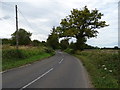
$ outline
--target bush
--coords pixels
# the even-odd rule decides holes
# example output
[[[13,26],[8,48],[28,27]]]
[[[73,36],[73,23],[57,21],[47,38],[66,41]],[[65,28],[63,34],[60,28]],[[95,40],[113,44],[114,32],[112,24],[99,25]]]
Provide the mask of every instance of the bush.
[[[6,50],[3,50],[2,54],[2,58],[10,59],[13,58],[25,58],[26,57],[22,51],[23,50],[10,49]]]
[[[73,49],[68,48],[64,51],[71,54],[74,54],[75,52],[75,50]]]
[[[3,60],[7,60],[6,59],[8,60],[17,59],[23,59],[28,58],[33,56],[42,55],[44,53],[54,54],[54,52],[51,48],[43,47],[27,47],[23,46],[25,47],[21,46],[23,47],[19,47],[19,50],[17,50],[14,48],[8,48],[10,49],[6,48],[8,49],[3,49],[2,56]]]
[[[2,70],[6,70],[8,69],[17,67],[30,63],[40,60],[45,59],[43,58],[49,57],[53,55],[54,55],[54,51],[52,52],[50,49],[47,49],[47,47],[39,46],[41,47],[26,46],[19,46],[19,50],[16,50],[16,48],[12,46],[9,48],[7,48],[7,47],[3,49],[2,56],[3,56],[2,61]],[[46,53],[47,52],[51,52],[53,53]]]
[[[54,52],[53,49],[49,48],[45,48],[45,52],[48,53],[53,53]]]

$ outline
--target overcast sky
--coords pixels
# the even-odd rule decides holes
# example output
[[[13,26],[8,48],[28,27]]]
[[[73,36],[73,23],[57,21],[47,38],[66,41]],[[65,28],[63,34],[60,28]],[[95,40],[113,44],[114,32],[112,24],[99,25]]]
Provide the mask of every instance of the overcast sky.
[[[104,14],[102,20],[105,20],[110,26],[98,30],[99,32],[98,37],[96,38],[89,39],[87,42],[87,44],[95,46],[104,47],[113,47],[118,45],[118,1],[120,0],[0,0],[1,1],[0,4],[0,38],[11,38],[11,34],[15,31],[15,12],[14,5],[16,4],[18,5],[19,27],[19,28],[23,28],[32,33],[32,40],[35,39],[42,41],[46,41],[47,38],[50,33],[51,28],[54,26],[59,26],[60,21],[68,15],[69,15],[71,10],[74,8],[80,9],[87,5],[90,10],[97,8],[100,12]]]

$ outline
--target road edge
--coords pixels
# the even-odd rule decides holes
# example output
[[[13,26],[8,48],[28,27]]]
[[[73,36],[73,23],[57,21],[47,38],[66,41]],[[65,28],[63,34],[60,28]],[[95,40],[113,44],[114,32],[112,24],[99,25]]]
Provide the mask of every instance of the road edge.
[[[82,70],[84,71],[82,71],[87,79],[87,81],[86,81],[88,86],[90,87],[88,88],[94,88],[93,84],[92,83],[91,78],[89,74],[83,64],[81,60],[74,56],[73,56],[79,63],[83,69]]]
[[[64,52],[65,53],[72,56],[75,60],[76,58],[76,62],[77,60],[80,65],[83,71],[82,71],[87,79],[87,80],[86,83],[87,81],[87,86],[89,86],[89,88],[94,88],[94,86],[93,86],[91,78],[88,72],[87,71],[87,70],[84,66],[81,60],[74,56],[68,53]]]

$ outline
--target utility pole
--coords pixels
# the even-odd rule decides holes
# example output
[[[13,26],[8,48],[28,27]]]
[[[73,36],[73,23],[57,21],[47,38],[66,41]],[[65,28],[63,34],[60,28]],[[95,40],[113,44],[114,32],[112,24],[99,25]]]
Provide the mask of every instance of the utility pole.
[[[17,9],[17,5],[15,5],[16,18],[16,49],[18,50],[19,41],[18,40],[19,36],[18,38],[18,20]]]

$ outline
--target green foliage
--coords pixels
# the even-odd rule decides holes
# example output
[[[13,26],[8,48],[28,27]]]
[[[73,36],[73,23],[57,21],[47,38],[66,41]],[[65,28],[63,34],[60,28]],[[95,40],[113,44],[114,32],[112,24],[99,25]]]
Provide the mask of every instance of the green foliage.
[[[53,27],[52,32],[48,37],[47,41],[47,45],[54,49],[58,49],[59,45],[59,40],[58,35],[55,31],[55,27],[54,29]]]
[[[74,49],[75,49],[76,45],[75,47],[75,43],[71,42],[69,45],[69,48]]]
[[[8,48],[5,48],[1,51],[3,51],[2,54],[2,69],[5,70],[11,68],[16,67],[29,63],[39,60],[43,58],[51,56],[55,54],[53,50],[46,47],[40,46],[42,47],[35,47],[21,46],[20,45],[19,50],[15,50],[17,49],[12,46]]]
[[[31,40],[31,44],[34,46],[38,46],[42,47],[43,46],[47,46],[45,41],[40,42],[39,40],[33,40],[32,42]]]
[[[102,13],[99,13],[97,9],[90,11],[87,7],[86,5],[83,9],[83,10],[74,9],[71,11],[71,15],[69,15],[64,19],[62,19],[61,23],[60,23],[62,27],[61,27],[63,30],[63,34],[65,34],[65,36],[76,37],[80,35],[81,36],[81,35],[89,38],[92,37],[98,36],[97,35],[98,31],[94,29],[97,29],[107,26],[105,21],[100,21],[100,20],[103,15]],[[79,35],[77,35],[78,33]]]
[[[44,51],[40,48],[34,47],[32,47],[28,49],[26,48],[27,49],[23,48],[25,49],[19,48],[21,49],[17,50],[14,48],[7,49],[3,49],[2,54],[2,58],[5,59],[22,59],[32,56],[37,55],[42,53],[40,52]]]
[[[85,49],[100,49],[100,48],[96,46],[96,47],[86,44],[84,44],[81,46]],[[76,46],[77,43],[75,43],[71,42],[68,47],[68,48],[73,49],[76,51],[77,51],[76,48],[77,44]]]
[[[19,29],[17,33],[18,33],[18,37],[19,45],[29,45],[31,42],[30,35],[31,37],[32,33],[28,32],[24,29]],[[12,43],[11,41],[12,45],[16,45],[16,30],[12,35]]]
[[[96,46],[96,47],[86,44],[84,44],[84,49],[98,49],[100,48]]]
[[[54,52],[54,50],[50,48],[46,48],[43,50],[47,53],[49,53],[53,54]]]
[[[2,58],[5,59],[17,59],[21,58],[19,59],[27,58],[32,56],[39,55],[44,52],[47,53],[52,53],[55,51],[50,48],[44,47],[45,46],[37,47],[24,47],[26,46],[21,47],[23,46],[19,47],[19,50],[15,50],[17,49],[12,47],[6,48],[5,47],[2,51]]]
[[[17,67],[27,64],[35,62],[39,60],[41,60],[48,57],[52,56],[53,54],[46,53],[42,52],[41,54],[36,55],[22,59],[5,59],[2,63],[2,70],[5,70]]]
[[[90,11],[87,7],[86,5],[84,8],[80,10],[76,9],[74,9],[70,12],[72,13],[65,18],[63,19],[62,20],[60,24],[62,26],[58,26],[56,29],[56,31],[59,35],[59,37],[75,37],[77,40],[76,45],[76,49],[80,49],[80,50],[84,49],[83,47],[85,43],[87,40],[88,39],[94,37],[96,37],[98,32],[97,29],[98,29],[108,26],[105,21],[102,21],[100,20],[103,15],[103,14],[98,11],[97,9]]]
[[[41,43],[43,46],[47,46],[47,43],[44,41],[43,41]]]
[[[2,44],[10,44],[11,43],[11,39],[4,38],[3,40],[2,38]]]
[[[62,50],[64,50],[68,48],[69,44],[68,40],[69,42],[69,39],[63,39],[62,41],[61,39],[60,45]]]
[[[58,36],[56,35],[49,35],[48,39],[47,40],[47,45],[53,48],[53,49],[57,49],[59,44],[58,40]]]
[[[10,49],[6,50],[3,50],[2,53],[2,58],[8,59],[15,58],[23,58],[27,57],[23,54],[22,50]]]
[[[74,54],[75,52],[75,50],[73,49],[68,48],[65,50],[64,51],[70,54]]]
[[[93,85],[96,87],[94,88],[118,88],[119,84],[120,84],[119,79],[120,78],[119,75],[119,65],[120,59],[119,61],[120,53],[119,55],[118,51],[110,50],[89,50],[87,51],[77,52],[76,55],[83,63],[87,69],[91,77]]]
[[[37,40],[33,40],[32,43],[33,46],[38,46],[42,43],[41,42]]]

